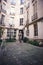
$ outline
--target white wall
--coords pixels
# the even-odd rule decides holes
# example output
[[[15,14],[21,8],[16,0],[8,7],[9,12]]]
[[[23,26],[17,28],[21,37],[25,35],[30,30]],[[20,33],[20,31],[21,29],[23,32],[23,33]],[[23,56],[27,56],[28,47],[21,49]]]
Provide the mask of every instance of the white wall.
[[[39,39],[43,39],[43,21],[41,22],[39,22],[38,25],[38,37]]]
[[[29,38],[33,38],[34,36],[34,29],[33,25],[30,25],[29,28]]]
[[[18,36],[19,30],[17,30],[16,35],[16,40],[19,40],[19,34]]]

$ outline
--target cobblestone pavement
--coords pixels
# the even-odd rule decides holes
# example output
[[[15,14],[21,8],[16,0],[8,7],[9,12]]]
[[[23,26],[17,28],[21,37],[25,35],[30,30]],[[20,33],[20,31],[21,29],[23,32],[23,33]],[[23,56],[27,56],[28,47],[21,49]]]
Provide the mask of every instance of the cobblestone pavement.
[[[4,50],[3,48],[2,50],[0,46],[0,65],[43,65],[43,47],[38,47],[25,43],[13,42],[15,43],[7,43],[5,47],[4,46]]]

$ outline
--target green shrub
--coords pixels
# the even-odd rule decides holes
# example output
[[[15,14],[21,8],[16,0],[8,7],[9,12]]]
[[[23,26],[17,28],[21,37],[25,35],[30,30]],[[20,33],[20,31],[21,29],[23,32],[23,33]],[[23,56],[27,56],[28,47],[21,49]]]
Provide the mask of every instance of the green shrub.
[[[33,41],[33,45],[39,46],[39,42],[35,40]]]
[[[31,40],[29,40],[28,43],[32,44],[34,42]]]
[[[26,42],[24,43],[28,42],[28,38],[24,37],[23,40],[23,42]]]
[[[29,40],[28,38],[24,37],[23,42],[31,44],[37,46],[39,46],[39,42],[36,40]]]
[[[16,40],[17,39],[13,39],[9,38],[10,39],[6,39],[6,42],[15,42]]]
[[[33,45],[38,46],[39,46],[39,42],[35,40],[34,41],[30,40],[27,42]]]

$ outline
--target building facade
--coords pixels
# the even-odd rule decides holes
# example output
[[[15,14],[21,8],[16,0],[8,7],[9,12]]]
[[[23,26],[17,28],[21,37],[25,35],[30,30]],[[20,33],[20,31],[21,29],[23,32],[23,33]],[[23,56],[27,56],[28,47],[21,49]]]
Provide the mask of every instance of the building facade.
[[[7,0],[0,0],[0,29],[5,27],[6,26],[7,18]],[[7,32],[6,28],[3,33],[3,36],[1,37],[6,37],[6,30]]]
[[[14,0],[16,1],[10,0],[1,0],[0,3],[1,3],[0,6],[0,23],[2,24],[0,24],[2,27],[3,29],[4,27],[3,37],[8,38],[11,36],[11,37],[15,37],[18,41],[19,36],[18,35],[20,32],[21,30],[22,35],[22,39],[24,35],[23,33],[24,33],[23,27],[24,28],[26,23],[25,22],[26,19],[25,14],[26,16],[25,9],[25,5],[24,0],[18,0],[20,1]],[[13,28],[13,32],[12,30]],[[10,36],[10,34],[11,34],[11,35]],[[12,36],[12,34],[13,34],[13,35]]]
[[[4,30],[3,37],[7,38],[11,37],[12,39],[13,37],[18,40],[19,38],[19,34],[21,30],[22,36],[22,40],[25,36],[26,37],[30,39],[39,39],[43,40],[43,28],[42,30],[43,26],[43,0],[0,0],[0,27],[3,26],[1,27],[5,29]],[[40,5],[39,6],[39,4],[40,4]]]
[[[42,30],[43,26],[43,0],[30,0],[29,4],[30,3],[28,10],[29,8],[28,13],[29,11],[29,17],[28,15],[29,19],[28,17],[29,20],[27,24],[29,24],[25,26],[25,34],[26,32],[25,37],[28,37],[30,39],[34,39],[43,40],[43,28]],[[28,29],[28,36],[27,34],[26,30],[27,32],[27,27]]]

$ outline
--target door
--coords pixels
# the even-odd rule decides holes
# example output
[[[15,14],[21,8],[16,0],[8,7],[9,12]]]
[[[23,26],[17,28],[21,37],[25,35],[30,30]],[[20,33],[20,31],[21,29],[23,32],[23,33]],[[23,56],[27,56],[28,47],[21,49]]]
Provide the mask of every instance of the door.
[[[20,30],[19,29],[19,34],[20,32],[21,31],[22,35],[22,39],[23,41],[24,34],[23,30]]]

